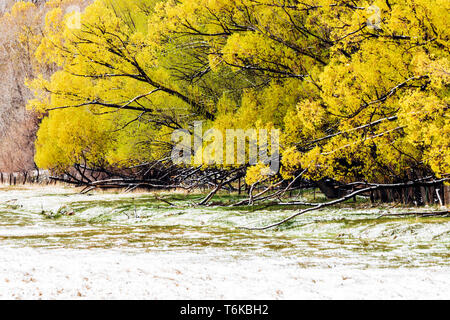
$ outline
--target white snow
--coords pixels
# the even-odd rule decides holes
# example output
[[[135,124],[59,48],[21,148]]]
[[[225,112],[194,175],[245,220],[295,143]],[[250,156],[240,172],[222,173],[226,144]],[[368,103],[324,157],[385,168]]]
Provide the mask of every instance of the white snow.
[[[2,249],[0,257],[0,299],[254,299],[448,299],[450,295],[450,268],[402,269],[375,269],[357,270],[342,268],[316,269],[302,268],[291,259],[279,260],[267,258],[257,258],[238,260],[226,263],[212,259],[206,254],[195,255],[154,253],[150,252],[135,254],[124,253],[116,250],[105,250],[91,251],[25,249]]]
[[[96,225],[70,225],[70,219],[61,224],[48,221],[34,222],[42,205],[47,210],[56,210],[68,202],[121,199],[137,195],[98,194],[91,197],[78,195],[64,196],[71,191],[60,189],[26,190],[0,191],[0,206],[8,201],[21,206],[17,214],[28,221],[23,225],[7,224],[16,217],[11,213],[3,226],[0,219],[0,299],[450,299],[450,265],[446,264],[448,244],[448,223],[418,225],[420,232],[413,237],[409,236],[411,226],[397,239],[384,233],[383,228],[376,225],[366,230],[363,226],[353,227],[347,232],[356,239],[342,244],[319,238],[307,240],[270,237],[252,238],[244,234],[236,240],[232,234],[222,239],[220,235],[210,239],[212,245],[202,246],[208,233],[197,234],[198,230],[182,229],[176,234],[160,230],[148,237],[144,246],[132,246],[120,233],[103,236],[102,232],[93,233],[92,238],[81,238],[81,244],[66,245],[58,243],[59,235],[96,230]],[[203,217],[202,212],[190,212],[183,216],[163,219],[158,223],[166,223],[172,219],[178,223],[189,223],[190,219]],[[114,241],[115,246],[109,250],[102,246],[92,248],[96,241]],[[375,246],[381,237],[391,246],[386,252]],[[240,241],[255,241],[256,245],[240,250]],[[266,245],[287,244],[293,243],[294,247],[271,249]],[[296,232],[314,233],[307,223]],[[331,230],[342,228],[339,221],[325,226]],[[434,245],[417,248],[410,244],[415,241]],[[234,241],[229,248],[220,246],[220,241]],[[216,215],[205,217],[204,224],[210,224]],[[362,234],[368,242],[363,247],[358,239]],[[145,229],[135,229],[137,236],[147,234]],[[52,238],[48,240],[32,240],[34,236]],[[188,245],[197,241],[201,244],[195,248]],[[42,241],[42,245],[33,245],[33,241]],[[390,260],[401,259],[390,266]],[[229,221],[239,218],[231,215]],[[240,217],[240,224],[247,218]],[[191,241],[184,244],[185,237]],[[439,237],[441,242],[432,242]]]

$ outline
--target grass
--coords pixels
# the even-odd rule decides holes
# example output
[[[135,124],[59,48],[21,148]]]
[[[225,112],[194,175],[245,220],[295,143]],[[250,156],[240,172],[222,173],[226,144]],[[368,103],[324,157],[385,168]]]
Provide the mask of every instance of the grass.
[[[60,197],[67,197],[68,201],[61,199],[66,205],[61,207],[57,210],[49,211],[42,210],[41,214],[47,219],[56,220],[64,218],[71,221],[82,223],[103,224],[118,220],[129,220],[133,222],[153,219],[182,216],[189,212],[188,209],[198,208],[194,215],[194,220],[202,216],[211,223],[229,227],[236,227],[236,218],[245,217],[243,223],[262,225],[269,224],[308,207],[299,205],[281,205],[273,201],[259,202],[253,205],[229,206],[232,204],[247,199],[247,195],[240,195],[236,193],[220,192],[213,198],[209,206],[205,207],[195,206],[199,201],[205,197],[208,193],[163,192],[120,194],[116,197],[95,197],[95,195],[109,194],[113,195],[118,194],[102,191],[93,193],[92,197],[83,196],[81,201],[70,201],[70,193],[63,192],[53,189],[54,193],[47,193],[51,196]],[[338,220],[342,211],[351,211],[353,215],[361,215],[361,219],[353,220],[344,219],[346,227],[350,228],[362,223],[383,223],[397,219],[418,219],[414,217],[380,217],[382,213],[393,211],[400,212],[408,208],[404,206],[395,206],[391,204],[371,204],[369,199],[364,197],[357,197],[356,202],[352,199],[324,210],[311,213],[319,217],[323,214],[334,214]],[[298,201],[312,203],[321,203],[329,201],[324,195],[312,189],[292,193],[292,197],[287,196],[283,198],[283,202]],[[295,219],[275,229],[277,231],[291,230],[297,228],[299,219]],[[11,203],[0,204],[3,208],[13,211],[20,210],[21,206],[13,202]],[[364,218],[368,209],[379,209],[374,211],[373,217]],[[179,221],[190,220],[189,216]],[[449,219],[440,218],[441,222]],[[429,220],[425,221],[435,221],[436,218]]]

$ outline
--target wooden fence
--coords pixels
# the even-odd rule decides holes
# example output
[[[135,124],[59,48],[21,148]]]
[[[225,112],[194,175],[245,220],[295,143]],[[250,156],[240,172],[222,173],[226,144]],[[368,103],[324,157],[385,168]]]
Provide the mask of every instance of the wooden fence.
[[[370,197],[373,202],[378,202],[390,203],[392,202],[413,205],[443,205],[450,206],[450,186],[441,183],[436,185],[428,186],[400,188],[393,188],[378,190],[370,194]],[[36,184],[45,185],[57,183],[57,180],[51,179],[49,171],[43,170],[35,170],[26,172],[4,173],[0,172],[0,185],[14,186]]]
[[[49,172],[44,170],[33,170],[35,171],[30,171],[10,173],[4,173],[0,172],[0,185],[6,185],[11,186],[31,184],[49,184],[51,181]]]
[[[415,187],[393,188],[378,190],[371,194],[371,201],[380,201],[386,203],[402,203],[406,205],[433,205],[450,206],[450,186],[442,183],[436,185]]]

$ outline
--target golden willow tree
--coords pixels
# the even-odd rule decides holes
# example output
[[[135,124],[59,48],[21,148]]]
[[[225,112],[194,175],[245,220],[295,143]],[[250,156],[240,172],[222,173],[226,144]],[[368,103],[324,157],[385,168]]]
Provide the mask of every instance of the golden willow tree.
[[[212,73],[203,75],[200,83],[186,78],[183,68],[204,64],[202,54],[207,56],[207,52],[202,52],[195,56],[183,53],[177,43],[158,44],[154,38],[153,27],[150,22],[154,15],[157,1],[95,1],[82,15],[79,28],[73,28],[74,14],[65,15],[58,6],[46,15],[45,37],[36,51],[36,58],[41,62],[55,62],[60,69],[49,78],[39,77],[28,83],[34,91],[36,99],[30,101],[29,107],[45,115],[38,134],[36,162],[39,166],[63,171],[75,163],[85,163],[91,166],[126,166],[160,158],[172,147],[170,133],[174,130],[186,128],[193,119],[214,120],[215,97],[221,95],[225,88],[235,84],[238,76],[231,74],[227,76]]]
[[[223,131],[235,128],[279,128],[282,133],[282,178],[289,179],[303,172],[308,179],[319,180],[328,177],[342,182],[363,181],[388,183],[446,176],[450,171],[450,129],[448,112],[450,71],[449,56],[449,2],[445,0],[355,1],[308,0],[304,1],[274,0],[238,0],[158,1],[154,0],[118,1],[97,0],[81,14],[80,29],[73,28],[73,14],[66,15],[58,6],[47,14],[44,36],[35,54],[39,62],[55,62],[59,69],[50,78],[38,77],[28,83],[36,94],[29,107],[45,115],[38,133],[36,163],[42,167],[63,170],[78,162],[96,166],[126,166],[162,158],[172,147],[170,133],[183,128],[190,130],[193,120],[204,120],[207,126]],[[249,184],[262,180],[259,170],[248,169],[247,180]]]

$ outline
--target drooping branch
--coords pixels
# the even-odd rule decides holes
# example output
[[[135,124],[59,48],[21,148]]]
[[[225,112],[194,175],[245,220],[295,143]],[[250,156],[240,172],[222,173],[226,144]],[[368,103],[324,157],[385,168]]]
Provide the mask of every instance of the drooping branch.
[[[393,121],[398,120],[398,116],[391,116],[393,117],[388,117],[381,119],[375,121],[368,124],[353,128],[349,130],[345,131],[341,131],[321,138],[314,140],[308,142],[307,144],[310,146],[323,141],[328,140],[337,136],[352,132],[354,131],[366,129],[377,125],[383,123],[381,122],[389,121]],[[297,143],[298,146],[301,143]]]
[[[274,228],[282,225],[294,219],[299,216],[303,215],[309,212],[315,211],[342,203],[359,195],[366,193],[388,188],[411,187],[422,186],[426,186],[439,184],[450,180],[449,178],[445,178],[439,180],[426,182],[420,181],[416,181],[407,183],[391,184],[369,184],[370,186],[353,192],[339,199],[328,202],[317,204],[316,206],[302,210],[289,217],[282,220],[276,223],[271,224],[263,227],[241,227],[241,229],[252,230],[266,230]]]

